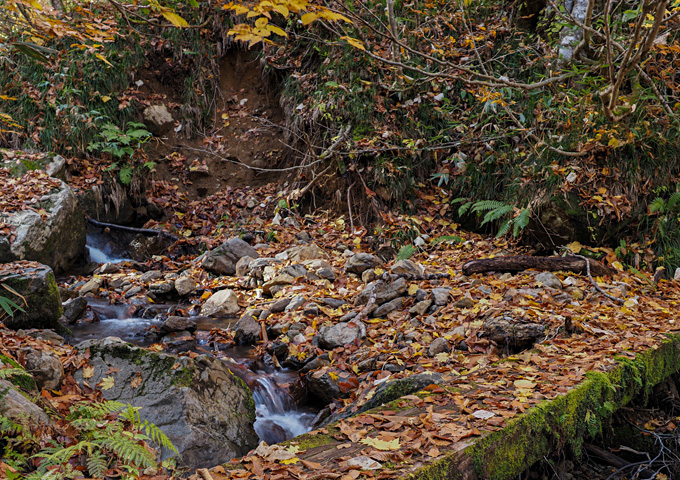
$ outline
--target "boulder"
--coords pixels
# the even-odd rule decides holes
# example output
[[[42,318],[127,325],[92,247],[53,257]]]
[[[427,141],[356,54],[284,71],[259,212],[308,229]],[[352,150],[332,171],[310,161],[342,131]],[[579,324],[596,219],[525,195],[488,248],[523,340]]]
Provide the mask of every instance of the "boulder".
[[[146,108],[143,112],[143,121],[147,129],[155,136],[161,136],[169,132],[174,125],[174,120],[166,106],[161,104],[162,105],[152,105]]]
[[[441,337],[437,337],[439,338],[434,339],[428,348],[428,352],[429,356],[433,357],[440,353],[446,353],[450,351],[450,347],[447,340]]]
[[[541,286],[545,286],[551,288],[558,289],[562,289],[562,283],[558,277],[554,273],[550,272],[544,272],[537,274],[534,278],[535,282]]]
[[[24,359],[25,363],[24,367],[33,377],[36,383],[37,389],[58,390],[64,378],[64,369],[59,357],[55,354],[45,350],[37,350],[29,348],[24,351],[25,355]]]
[[[242,239],[234,237],[207,253],[203,259],[201,266],[206,270],[217,275],[226,275],[230,276],[236,274],[236,265],[241,258],[248,256],[254,259],[259,257],[258,252]]]
[[[82,369],[77,371],[74,377],[81,385],[85,382],[94,386],[107,377],[113,380],[111,388],[102,391],[104,398],[128,403],[140,408],[140,416],[159,427],[169,438],[179,450],[183,464],[193,468],[222,463],[245,454],[259,443],[254,430],[255,408],[250,389],[242,380],[233,374],[225,363],[216,358],[200,355],[193,359],[152,352],[126,344],[120,339],[111,337],[98,341],[87,341],[77,346],[79,350],[90,349],[90,362],[95,371],[85,379]]]
[[[9,382],[5,380],[0,380],[0,392],[5,392],[0,398],[0,416],[8,418],[16,422],[34,426],[41,424],[48,425],[50,422],[48,415],[40,408],[29,400],[23,395]]]
[[[424,274],[425,270],[423,266],[417,263],[413,262],[409,260],[400,260],[395,262],[390,269],[390,273],[395,274],[421,275]]]
[[[169,316],[163,323],[160,328],[160,333],[165,334],[171,332],[179,332],[183,331],[192,332],[196,331],[197,327],[196,321],[190,318],[177,316]]]
[[[305,375],[304,379],[306,383],[308,393],[324,404],[328,404],[337,398],[347,398],[351,389],[358,387],[358,382],[355,376],[347,371],[341,370],[334,367],[327,366]]]
[[[371,316],[381,318],[386,316],[390,313],[403,307],[403,297],[398,297],[388,302],[384,303],[371,312]]]
[[[288,259],[295,261],[301,262],[307,260],[313,260],[326,258],[327,254],[320,247],[315,244],[311,244],[309,245],[298,246],[290,248],[285,251]]]
[[[508,314],[502,315],[485,319],[481,330],[478,335],[480,337],[486,337],[493,341],[500,347],[505,347],[520,350],[529,348],[535,343],[542,340],[545,336],[545,326],[540,324],[534,323],[527,319],[514,317]]]
[[[86,299],[82,297],[77,297],[70,300],[63,304],[63,315],[69,324],[75,323],[80,317],[86,309],[88,304]]]
[[[0,294],[8,298],[18,305],[22,306],[24,311],[15,311],[13,317],[5,318],[4,323],[6,327],[14,330],[35,328],[46,329],[56,329],[60,328],[58,321],[63,312],[58,289],[53,272],[50,267],[32,262],[20,261],[0,266],[0,282],[11,288],[24,298],[20,298],[4,289]]]
[[[375,281],[368,284],[357,297],[355,303],[357,305],[363,305],[367,303],[373,294],[375,294],[375,304],[380,305],[401,296],[405,295],[408,289],[407,281],[403,278],[399,278],[389,284],[382,281]]]
[[[229,289],[224,289],[213,294],[204,304],[200,313],[203,316],[213,317],[218,316],[233,316],[240,310],[240,306],[238,304],[238,298],[235,292]]]
[[[183,296],[189,295],[193,293],[197,290],[197,281],[192,277],[187,275],[183,275],[178,278],[174,281],[174,287],[178,294],[178,295]]]
[[[368,253],[358,253],[349,258],[345,266],[345,272],[361,275],[366,270],[375,268],[382,265],[383,262],[376,256]]]
[[[353,343],[358,339],[362,339],[362,329],[358,322],[341,322],[329,327],[322,327],[319,332],[319,345],[323,348],[331,350],[331,349]]]
[[[70,187],[62,181],[51,179],[57,186],[49,193],[41,197],[39,202],[33,205],[33,208],[27,208],[17,212],[0,212],[4,224],[11,226],[14,239],[0,234],[0,263],[6,263],[18,260],[32,260],[48,265],[57,272],[65,271],[85,255],[86,234],[84,213]]]
[[[432,294],[434,301],[435,305],[442,306],[448,303],[451,289],[446,287],[437,287],[432,290]]]
[[[247,255],[240,258],[235,266],[235,272],[236,276],[243,277],[248,275],[250,270],[249,265],[255,259]]]
[[[260,340],[261,327],[259,322],[250,315],[245,315],[239,319],[239,320],[234,327],[235,332],[234,339],[237,345],[252,345]]]

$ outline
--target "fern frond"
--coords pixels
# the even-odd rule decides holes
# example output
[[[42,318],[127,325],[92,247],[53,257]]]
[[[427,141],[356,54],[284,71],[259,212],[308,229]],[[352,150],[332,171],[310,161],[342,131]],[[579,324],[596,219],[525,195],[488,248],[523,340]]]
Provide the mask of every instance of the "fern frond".
[[[492,200],[482,200],[477,202],[476,202],[472,208],[472,212],[480,212],[490,210],[494,210],[508,205],[503,202]]]
[[[86,465],[90,476],[95,477],[103,478],[106,473],[108,469],[108,465],[109,459],[100,451],[94,451],[87,457],[86,461]]]
[[[505,220],[501,225],[496,235],[497,238],[504,236],[510,229],[511,224],[513,223],[513,219],[509,219]]]
[[[680,200],[680,191],[671,195],[668,201],[668,211],[673,211],[675,207],[678,203]]]
[[[486,213],[481,224],[482,226],[487,223],[497,220],[501,218],[505,215],[513,211],[514,207],[510,205],[503,205],[499,207],[489,211]]]
[[[514,219],[513,237],[518,237],[521,232],[529,223],[531,216],[530,208],[526,208],[521,210],[520,214]]]
[[[664,209],[666,205],[665,201],[660,197],[658,197],[653,200],[649,206],[649,209],[650,213],[661,212],[659,213],[664,213]]]
[[[474,202],[469,201],[459,207],[458,212],[458,216],[461,217],[467,213],[467,212],[473,204]]]
[[[149,422],[145,419],[144,423],[140,429],[148,436],[157,444],[166,449],[171,451],[177,455],[179,455],[178,450],[172,442],[162,430],[154,424]]]
[[[20,367],[11,367],[9,368],[0,369],[0,379],[6,379],[18,376],[31,377],[31,375],[24,369]]]

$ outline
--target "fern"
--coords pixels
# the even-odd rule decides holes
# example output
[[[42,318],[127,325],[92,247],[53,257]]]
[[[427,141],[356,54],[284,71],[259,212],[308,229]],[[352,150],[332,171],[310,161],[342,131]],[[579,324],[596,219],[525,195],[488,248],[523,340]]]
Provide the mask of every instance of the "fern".
[[[518,237],[521,232],[524,228],[528,226],[531,217],[531,213],[529,208],[525,208],[520,211],[520,213],[513,221],[514,224],[513,229],[513,237]]]
[[[495,221],[501,218],[507,214],[513,212],[514,208],[513,206],[504,204],[499,207],[489,211],[485,214],[482,223],[481,221],[481,226],[482,226],[489,222]]]
[[[141,418],[139,414],[139,407],[134,407],[128,404],[127,407],[121,414],[121,416],[131,422],[134,427],[143,432],[156,444],[177,454],[179,453],[174,445],[168,437],[155,424],[151,423],[147,420],[141,421]]]
[[[508,205],[503,202],[492,200],[483,200],[476,202],[472,208],[472,211],[478,213],[484,211],[495,210]]]
[[[665,208],[666,204],[662,197],[658,197],[653,200],[649,206],[649,213],[653,213],[657,212],[664,213]]]
[[[415,254],[417,250],[413,245],[404,245],[399,251],[396,256],[397,261],[401,260],[405,260],[409,258]]]
[[[506,219],[501,225],[496,235],[497,239],[499,237],[505,236],[503,235],[507,234],[510,229],[511,224],[513,223],[513,219]]]
[[[109,458],[101,451],[92,451],[86,460],[86,464],[89,474],[94,477],[103,477],[108,469],[109,462]]]
[[[461,217],[467,213],[467,212],[474,203],[474,202],[469,201],[459,207],[458,212],[458,216]]]
[[[667,210],[669,211],[673,211],[680,200],[680,191],[671,195],[667,203]]]

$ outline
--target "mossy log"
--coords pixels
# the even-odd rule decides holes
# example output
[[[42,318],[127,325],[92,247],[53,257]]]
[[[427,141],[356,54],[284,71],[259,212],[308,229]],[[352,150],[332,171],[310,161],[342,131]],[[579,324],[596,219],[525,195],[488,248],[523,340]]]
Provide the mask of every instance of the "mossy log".
[[[482,273],[491,271],[504,272],[516,272],[530,269],[534,269],[548,271],[568,271],[585,275],[587,271],[586,261],[581,258],[572,256],[558,257],[524,256],[503,256],[498,257],[472,260],[464,264],[462,268],[464,275],[470,275],[476,273]],[[609,268],[594,260],[589,260],[591,274],[595,276],[611,275],[613,273]]]

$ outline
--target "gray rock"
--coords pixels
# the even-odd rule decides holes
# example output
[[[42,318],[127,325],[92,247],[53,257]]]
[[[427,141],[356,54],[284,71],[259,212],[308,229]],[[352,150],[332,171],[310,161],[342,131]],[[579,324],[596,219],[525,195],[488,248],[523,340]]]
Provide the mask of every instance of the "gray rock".
[[[493,341],[500,347],[510,347],[516,349],[524,349],[529,348],[535,343],[542,340],[545,336],[545,326],[523,318],[517,318],[508,314],[504,314],[499,316],[485,319],[481,330],[478,335],[480,337],[486,337]]]
[[[361,278],[363,282],[363,283],[367,284],[376,280],[377,278],[377,274],[376,274],[374,269],[367,269],[361,274]]]
[[[301,307],[308,300],[302,295],[298,295],[292,299],[285,309],[285,312],[289,312],[294,311]]]
[[[192,332],[196,331],[197,327],[196,321],[190,318],[185,317],[173,316],[169,316],[163,323],[160,328],[160,332],[163,334],[171,332],[185,331]]]
[[[333,298],[327,297],[322,297],[324,298],[320,298],[316,299],[317,302],[323,305],[336,309],[346,304],[346,301],[342,299]]]
[[[255,259],[252,257],[247,255],[240,258],[235,266],[235,272],[236,276],[241,277],[247,276],[250,270],[249,265]]]
[[[224,289],[213,294],[204,304],[201,309],[201,315],[206,316],[233,316],[240,310],[240,306],[238,304],[238,298],[235,292],[229,289]]]
[[[409,260],[399,260],[393,264],[389,271],[393,274],[401,274],[418,275],[422,275],[425,271],[424,267],[421,265]]]
[[[130,288],[125,292],[124,298],[130,298],[142,292],[143,288],[140,286],[135,286]]]
[[[272,313],[279,313],[283,312],[288,305],[290,303],[291,299],[287,297],[285,297],[276,301],[269,306],[270,309]]]
[[[0,263],[7,263],[19,260],[32,260],[48,265],[57,273],[64,272],[77,261],[85,256],[85,245],[86,237],[84,213],[70,187],[61,181],[60,186],[40,198],[40,203],[17,212],[3,212],[3,223],[14,228],[12,240],[0,235]],[[38,207],[45,212],[42,216],[38,211]]]
[[[358,253],[349,258],[345,266],[345,272],[361,275],[366,270],[373,269],[382,265],[384,263],[379,258],[374,255],[367,253]]]
[[[355,305],[363,305],[367,303],[372,295],[375,293],[375,304],[380,305],[403,295],[408,291],[408,284],[404,278],[399,278],[389,284],[381,281],[375,281],[368,284],[356,298]]]
[[[398,297],[377,307],[371,314],[373,317],[377,317],[381,318],[386,316],[390,313],[403,307],[403,297]]]
[[[193,277],[186,275],[188,276],[181,276],[174,281],[174,287],[177,292],[181,296],[186,296],[196,292],[197,288],[197,281]]]
[[[160,295],[168,294],[174,290],[174,282],[165,281],[163,282],[153,283],[149,285],[149,292],[153,294]]]
[[[265,295],[272,295],[276,292],[273,292],[273,287],[282,287],[290,285],[294,283],[296,279],[291,275],[284,273],[282,273],[267,281],[262,285],[262,290]]]
[[[331,349],[348,344],[352,344],[357,339],[361,339],[362,329],[358,322],[341,322],[329,327],[321,327],[319,334],[319,345],[323,348],[331,350]]]
[[[424,301],[427,297],[427,291],[419,288],[419,289],[416,290],[415,295],[416,302],[420,302]]]
[[[234,340],[239,345],[252,345],[256,343],[260,340],[261,327],[259,322],[249,315],[245,315],[239,319],[239,320],[234,327],[235,331]]]
[[[242,456],[259,443],[253,428],[255,417],[254,403],[249,389],[241,379],[235,376],[225,363],[218,359],[200,354],[194,359],[150,352],[124,343],[119,339],[108,338],[100,341],[89,341],[90,362],[94,370],[92,377],[85,380],[81,369],[74,376],[77,382],[95,385],[105,377],[110,377],[114,380],[113,387],[102,392],[105,399],[125,402],[140,408],[141,417],[158,426],[170,439],[179,450],[183,463],[192,468],[208,465],[223,463],[235,457]]]
[[[305,277],[307,275],[307,271],[304,266],[297,264],[293,264],[295,265],[290,265],[283,268],[279,272],[279,274],[287,274],[295,278]]]
[[[319,399],[321,403],[326,404],[330,403],[337,398],[347,398],[349,395],[349,391],[343,391],[339,385],[342,382],[347,382],[349,378],[355,375],[332,367],[325,367],[313,372],[305,375],[304,379],[307,386],[307,390],[309,394]]]
[[[463,309],[468,308],[472,308],[475,304],[474,300],[471,299],[473,298],[468,297],[464,297],[454,302],[453,306],[457,308]]]
[[[45,170],[49,176],[53,177],[66,182],[67,178],[67,168],[66,159],[60,155],[54,155],[46,166]]]
[[[139,279],[141,283],[148,283],[159,279],[163,277],[162,271],[158,270],[151,270],[142,274]]]
[[[236,272],[236,263],[243,257],[248,256],[254,259],[259,257],[258,253],[246,242],[238,238],[234,237],[207,253],[203,259],[201,266],[206,270],[219,275],[234,275]]]
[[[161,104],[162,105],[152,105],[146,108],[143,112],[143,121],[148,131],[157,136],[161,136],[169,132],[174,125],[174,120],[166,106]]]
[[[69,324],[76,322],[86,309],[88,304],[86,299],[82,297],[77,297],[70,300],[63,304],[63,315]]]
[[[62,345],[66,343],[66,339],[52,330],[46,329],[36,329],[34,330],[25,331],[20,329],[17,334],[23,333],[34,338],[53,343],[57,345]]]
[[[95,270],[96,275],[97,274],[109,274],[116,273],[121,270],[120,269],[120,265],[119,265],[115,263],[105,263]]]
[[[9,382],[5,380],[0,380],[0,392],[5,392],[0,398],[0,416],[6,417],[19,423],[26,423],[30,425],[46,425],[51,423],[47,414],[40,408],[16,390],[14,386]]]
[[[319,307],[319,305],[315,303],[309,303],[304,306],[303,311],[304,315],[313,317],[318,316],[320,312]]]
[[[104,283],[103,278],[95,275],[83,285],[81,287],[79,291],[80,295],[85,295],[88,293],[97,293]]]
[[[319,247],[315,244],[309,244],[311,245],[306,245],[294,247],[286,250],[287,258],[291,260],[301,262],[307,260],[323,259],[323,258],[327,257],[326,253]]]
[[[440,353],[446,353],[450,351],[450,347],[447,340],[441,337],[437,337],[439,338],[434,339],[430,345],[428,349],[428,354],[432,357]]]
[[[354,311],[351,311],[339,318],[338,322],[348,322],[350,321],[358,315],[358,312]]]
[[[336,277],[334,270],[331,268],[327,268],[325,267],[318,270],[317,270],[316,274],[321,278],[331,281],[335,281]]]
[[[534,277],[535,282],[541,285],[551,288],[558,289],[562,289],[562,283],[556,275],[551,272],[542,272]]]
[[[37,350],[29,348],[24,349],[25,355],[25,368],[33,377],[37,385],[38,389],[58,390],[64,378],[64,370],[59,357],[55,354],[45,350]]]
[[[435,305],[442,306],[448,303],[450,293],[451,289],[446,287],[439,287],[432,289],[432,294],[434,301]]]
[[[424,300],[417,303],[412,307],[409,311],[410,314],[415,316],[418,315],[423,315],[432,304],[433,302],[432,300],[428,299],[429,300]]]
[[[58,289],[52,269],[47,266],[31,267],[21,261],[0,266],[0,284],[5,284],[22,296],[19,297],[3,288],[0,294],[22,307],[24,311],[15,311],[13,317],[4,318],[3,321],[6,327],[14,330],[35,328],[46,329],[55,329],[59,328],[58,321],[63,312]]]

